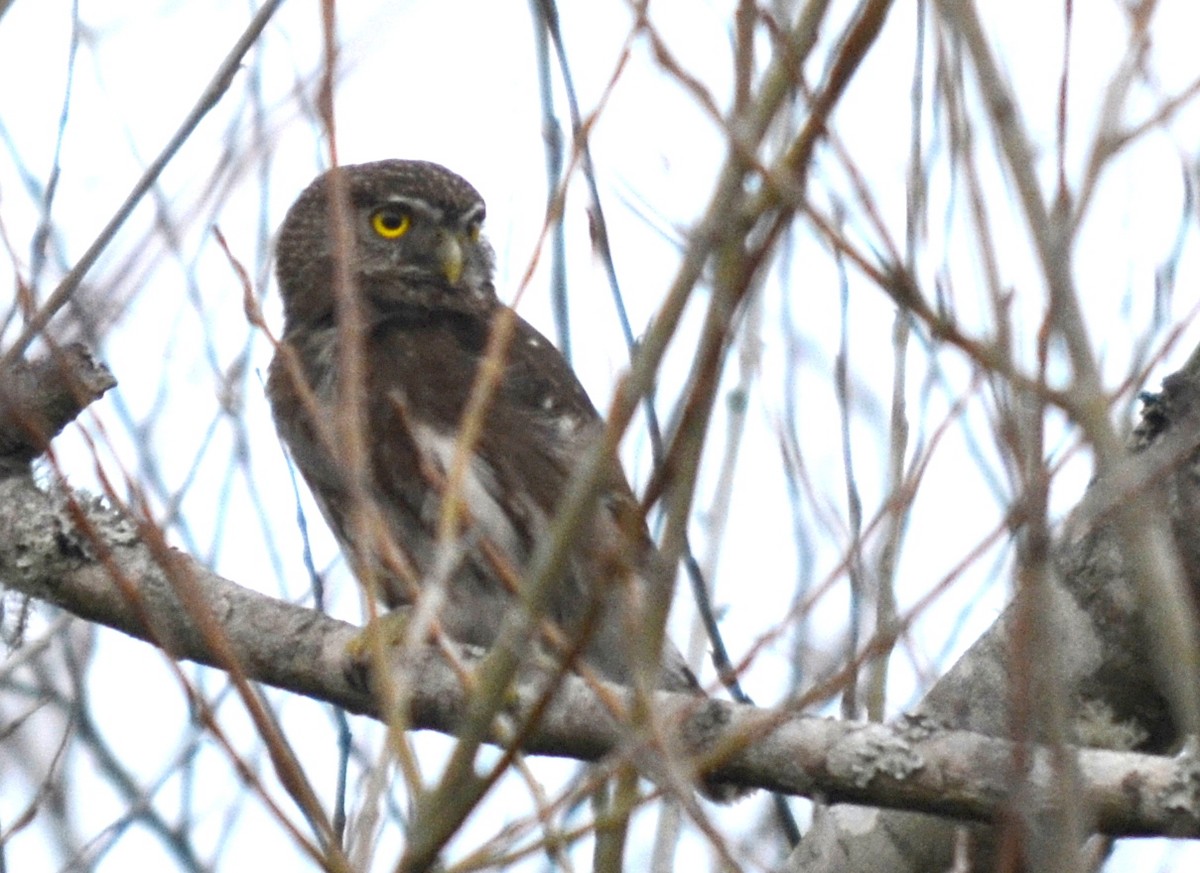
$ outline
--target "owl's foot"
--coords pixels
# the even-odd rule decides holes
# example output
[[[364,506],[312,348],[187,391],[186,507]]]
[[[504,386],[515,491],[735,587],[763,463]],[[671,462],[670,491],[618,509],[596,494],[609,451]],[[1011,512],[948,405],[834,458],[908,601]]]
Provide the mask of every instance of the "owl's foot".
[[[395,609],[373,619],[345,645],[346,660],[344,671],[347,681],[360,690],[369,691],[371,687],[370,678],[372,669],[379,664],[381,656],[386,663],[387,655],[402,645],[408,634],[408,611],[404,609]]]

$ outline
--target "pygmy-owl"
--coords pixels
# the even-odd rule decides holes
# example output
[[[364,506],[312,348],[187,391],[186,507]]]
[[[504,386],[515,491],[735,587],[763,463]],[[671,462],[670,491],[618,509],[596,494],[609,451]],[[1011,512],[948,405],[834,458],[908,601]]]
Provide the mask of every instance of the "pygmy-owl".
[[[340,168],[345,233],[334,234],[331,172],[316,179],[289,210],[277,243],[277,273],[284,306],[285,329],[269,373],[268,394],[280,434],[352,564],[382,566],[380,588],[388,607],[412,603],[434,570],[435,539],[443,492],[467,404],[483,359],[493,319],[506,308],[493,289],[493,252],[481,233],[486,204],[471,184],[437,164],[411,160],[388,160]],[[483,647],[492,643],[514,594],[499,565],[521,571],[553,519],[576,461],[602,431],[602,420],[564,357],[536,329],[515,315],[515,331],[505,353],[502,371],[472,450],[462,491],[467,519],[456,564],[451,570],[438,625],[453,639]],[[670,585],[628,482],[614,457],[599,505],[571,551],[568,572],[553,596],[548,616],[568,634],[590,633],[581,657],[605,679],[628,684],[633,670],[626,603],[650,586]],[[354,293],[360,322],[364,484],[355,492],[329,426],[345,383],[340,374],[338,281]],[[407,575],[354,541],[348,508],[354,492],[365,496],[410,571]],[[697,681],[669,641],[661,655],[660,688],[699,693]],[[338,246],[343,246],[346,269],[339,281]]]

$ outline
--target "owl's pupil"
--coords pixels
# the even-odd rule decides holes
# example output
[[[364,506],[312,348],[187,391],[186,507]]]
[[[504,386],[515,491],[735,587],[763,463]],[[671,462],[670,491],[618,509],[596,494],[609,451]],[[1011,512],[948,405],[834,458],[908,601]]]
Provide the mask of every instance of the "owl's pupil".
[[[387,214],[382,217],[382,222],[385,228],[392,230],[396,230],[402,225],[403,221],[402,217],[396,214]]]

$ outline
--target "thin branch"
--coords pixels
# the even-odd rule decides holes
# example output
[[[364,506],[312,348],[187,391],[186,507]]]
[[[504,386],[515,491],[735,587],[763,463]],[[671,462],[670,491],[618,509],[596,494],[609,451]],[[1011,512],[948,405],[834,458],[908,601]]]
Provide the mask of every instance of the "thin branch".
[[[152,161],[116,212],[82,256],[29,321],[13,345],[0,360],[0,369],[11,366],[45,328],[51,319],[73,295],[90,269],[147,192],[153,187],[163,170],[194,131],[206,114],[217,104],[228,89],[241,66],[244,58],[284,0],[266,0],[219,66],[214,76],[187,117],[157,157]]]

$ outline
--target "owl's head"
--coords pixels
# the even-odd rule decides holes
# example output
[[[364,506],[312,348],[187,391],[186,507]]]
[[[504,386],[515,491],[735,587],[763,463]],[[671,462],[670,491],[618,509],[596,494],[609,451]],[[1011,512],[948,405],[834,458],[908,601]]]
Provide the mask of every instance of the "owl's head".
[[[495,295],[492,283],[493,253],[481,232],[486,207],[481,196],[467,181],[436,163],[412,160],[387,160],[332,169],[315,180],[300,196],[286,216],[276,247],[276,267],[288,322],[312,322],[330,317],[335,309],[335,264],[340,247],[346,248],[350,276],[364,303],[382,312],[402,306],[477,312],[494,305]],[[338,189],[344,197],[345,235],[338,234],[330,197]],[[333,173],[341,174],[336,184]]]

